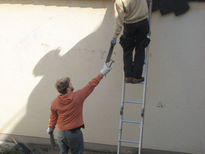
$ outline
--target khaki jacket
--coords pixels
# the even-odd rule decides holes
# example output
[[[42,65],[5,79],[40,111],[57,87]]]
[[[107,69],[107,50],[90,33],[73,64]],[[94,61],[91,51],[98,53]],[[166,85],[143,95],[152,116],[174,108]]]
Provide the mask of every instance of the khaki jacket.
[[[143,20],[147,18],[148,16],[148,4],[146,4],[150,2],[150,0],[115,0],[114,6],[115,12],[115,29],[113,34],[113,38],[117,38],[121,32],[124,23],[135,23]],[[123,3],[124,5],[124,10],[123,7]],[[125,13],[124,11],[125,9]]]

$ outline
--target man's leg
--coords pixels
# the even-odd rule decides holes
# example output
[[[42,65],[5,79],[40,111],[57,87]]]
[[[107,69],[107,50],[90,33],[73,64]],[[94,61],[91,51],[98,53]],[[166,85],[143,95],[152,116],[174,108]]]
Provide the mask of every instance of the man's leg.
[[[74,154],[83,154],[84,148],[84,144],[82,131],[79,129],[76,130],[71,132],[70,137],[69,136],[70,141],[69,145],[71,149],[71,153]]]
[[[123,49],[123,55],[124,69],[125,77],[132,77],[132,53],[133,55],[132,51],[133,53],[132,49],[126,50]]]
[[[58,134],[58,143],[60,151],[60,154],[68,154],[69,148],[66,142],[66,137],[64,133],[64,131],[59,131]]]
[[[129,38],[123,35],[122,37],[121,35],[120,42],[120,43],[123,49],[123,55],[124,69],[125,79],[130,78],[134,75],[132,74],[133,64],[133,54],[134,44],[136,43],[134,43],[132,38]]]
[[[133,72],[134,74],[134,78],[138,79],[142,79],[142,75],[144,62],[145,56],[145,47],[147,42],[146,38],[147,40],[147,35],[149,31],[149,25],[147,20],[140,22],[137,26],[136,41],[137,41],[135,49],[134,65]]]
[[[145,48],[143,47],[138,47],[136,48],[135,49],[134,65],[133,72],[135,78],[139,79],[142,78],[143,68],[145,56]]]

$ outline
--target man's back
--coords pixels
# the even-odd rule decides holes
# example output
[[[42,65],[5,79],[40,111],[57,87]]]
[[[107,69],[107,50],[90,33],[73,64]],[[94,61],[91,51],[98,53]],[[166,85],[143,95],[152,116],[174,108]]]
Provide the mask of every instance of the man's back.
[[[102,75],[99,75],[94,78],[85,86],[79,90],[78,90],[74,92],[65,93],[67,94],[57,96],[52,102],[51,105],[51,112],[49,122],[49,127],[51,128],[55,126],[57,122],[58,129],[62,131],[63,130],[69,130],[80,127],[80,126],[84,125],[82,112],[83,104],[84,101],[91,93],[98,84],[102,78]]]
[[[56,112],[58,116],[57,125],[59,130],[68,130],[79,127],[82,125],[83,125],[82,111],[83,105],[83,100],[80,100],[78,95],[77,92],[73,92],[63,95],[59,95],[56,99],[55,98],[51,105],[51,110],[55,111]]]
[[[118,12],[119,16],[124,16],[124,21],[122,22],[127,23],[134,23],[142,20],[146,18],[148,14],[148,9],[146,0],[116,0],[116,8]],[[124,4],[124,8],[123,6]]]

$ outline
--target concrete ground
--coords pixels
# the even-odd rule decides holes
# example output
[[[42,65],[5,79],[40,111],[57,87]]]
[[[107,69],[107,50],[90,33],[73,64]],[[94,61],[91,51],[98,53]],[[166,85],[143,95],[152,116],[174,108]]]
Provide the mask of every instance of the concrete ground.
[[[28,145],[31,147],[38,150],[40,152],[42,152],[42,154],[59,154],[59,149],[54,150],[56,151],[51,150],[50,146],[44,145]],[[116,150],[115,152],[112,148],[112,150],[107,150],[109,149],[105,150],[101,149],[102,150],[95,150],[94,146],[92,149],[86,149],[85,147],[85,151],[84,154],[116,154]],[[186,153],[173,152],[167,151],[153,150],[149,149],[143,149],[141,153],[144,154],[188,154]],[[134,148],[132,148],[128,150],[122,149],[122,150],[121,154],[138,154],[138,149]]]
[[[51,149],[50,145],[46,145],[38,144],[40,145],[34,144],[24,144],[28,147],[34,151],[36,151],[36,153],[34,154],[59,154],[59,149],[57,148],[54,150]],[[101,148],[91,145],[86,145],[85,143],[85,150],[84,154],[116,154],[116,147],[108,148]],[[173,152],[167,151],[163,151],[147,149],[143,149],[141,153],[144,154],[188,154],[186,153]],[[14,143],[8,142],[0,142],[0,152],[1,152],[6,149],[12,149],[15,145]],[[122,148],[121,153],[122,154],[138,154],[138,152],[137,148]],[[71,154],[70,152],[69,154]]]

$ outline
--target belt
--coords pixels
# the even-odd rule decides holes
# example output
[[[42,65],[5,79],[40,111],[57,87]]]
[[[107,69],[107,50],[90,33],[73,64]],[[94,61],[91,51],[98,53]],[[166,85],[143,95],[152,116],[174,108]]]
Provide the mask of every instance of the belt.
[[[81,130],[79,129],[84,128],[84,125],[81,126],[76,128],[75,128],[68,130],[72,132],[73,132],[77,130]]]

